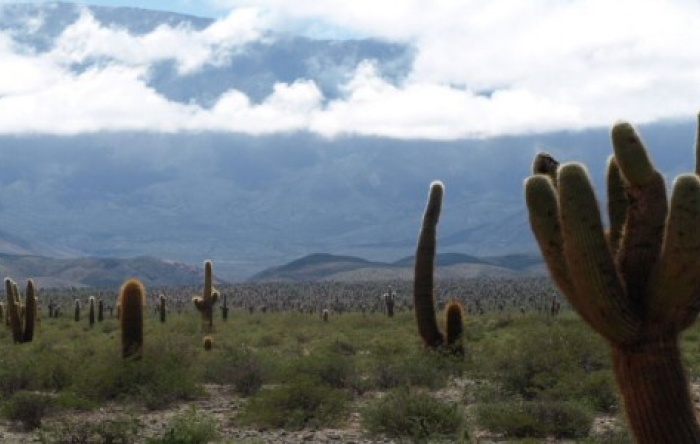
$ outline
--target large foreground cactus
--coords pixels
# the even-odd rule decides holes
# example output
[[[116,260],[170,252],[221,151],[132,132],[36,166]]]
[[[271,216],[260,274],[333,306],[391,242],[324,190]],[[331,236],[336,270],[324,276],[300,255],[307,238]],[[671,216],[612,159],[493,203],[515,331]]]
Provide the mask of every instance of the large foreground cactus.
[[[700,435],[679,350],[679,334],[693,323],[700,309],[700,181],[695,174],[680,175],[675,181],[669,206],[663,177],[653,166],[641,139],[629,123],[617,123],[612,130],[613,155],[608,162],[607,178],[609,229],[605,232],[591,181],[584,166],[577,163],[559,164],[545,154],[538,155],[533,166],[535,174],[526,180],[526,197],[531,226],[553,278],[580,316],[611,345],[614,373],[622,397],[627,418],[636,440],[641,443],[699,443]]]
[[[6,277],[5,282],[7,313],[9,324],[12,330],[13,340],[16,343],[32,342],[35,328],[37,309],[37,299],[34,285],[32,280],[28,280],[25,294],[24,305],[22,305],[17,285],[12,279]]]
[[[446,312],[446,331],[445,335],[439,329],[435,313],[434,286],[434,273],[437,244],[437,226],[441,210],[444,187],[441,182],[435,181],[430,186],[429,198],[424,215],[415,256],[414,275],[414,301],[415,313],[420,335],[427,347],[434,348],[446,346],[458,355],[464,352],[461,343],[463,327],[463,310],[461,304],[455,301],[449,303]]]

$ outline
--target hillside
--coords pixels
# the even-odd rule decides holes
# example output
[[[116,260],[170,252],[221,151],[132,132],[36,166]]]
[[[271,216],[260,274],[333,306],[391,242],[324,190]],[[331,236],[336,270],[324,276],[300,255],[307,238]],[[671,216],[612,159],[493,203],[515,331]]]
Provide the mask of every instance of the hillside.
[[[124,259],[108,258],[90,258],[60,259],[29,255],[18,255],[0,254],[0,277],[10,277],[19,283],[30,278],[40,287],[99,287],[117,289],[127,278],[137,277],[147,286],[169,286],[201,284],[203,280],[203,271],[183,263],[169,262],[151,257],[140,257]]]
[[[275,282],[335,281],[346,282],[404,280],[409,281],[413,279],[413,257],[407,257],[394,262],[371,262],[357,257],[326,254],[311,254],[281,266],[266,269],[250,278],[250,282]],[[436,275],[438,279],[465,279],[479,277],[511,277],[522,275],[538,274],[544,272],[544,265],[541,257],[523,255],[482,258],[456,253],[437,254],[436,263]]]

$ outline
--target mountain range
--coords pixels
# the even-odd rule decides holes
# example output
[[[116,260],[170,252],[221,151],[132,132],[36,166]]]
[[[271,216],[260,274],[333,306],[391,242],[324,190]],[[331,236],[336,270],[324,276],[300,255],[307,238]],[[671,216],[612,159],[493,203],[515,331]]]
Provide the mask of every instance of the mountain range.
[[[314,253],[366,258],[373,264],[392,264],[395,258],[412,256],[431,180],[443,180],[446,191],[439,231],[439,252],[484,257],[515,255],[539,255],[528,225],[523,199],[523,184],[536,151],[546,150],[562,161],[579,160],[587,164],[598,189],[602,191],[604,164],[611,151],[608,127],[589,130],[457,141],[407,140],[349,135],[330,139],[303,132],[257,135],[211,132],[168,133],[150,132],[97,132],[74,135],[22,134],[0,136],[0,253],[47,256],[61,259],[154,257],[199,268],[205,259],[213,259],[220,278],[231,281],[248,279]],[[414,54],[409,46],[374,40],[315,40],[302,36],[276,35],[231,54],[228,62],[182,76],[173,65],[163,61],[149,78],[149,85],[170,100],[208,104],[223,91],[235,87],[256,101],[268,95],[274,83],[311,78],[328,98],[341,94],[333,77],[368,58],[374,60],[384,76],[399,78],[406,73]],[[67,3],[12,4],[0,6],[0,30],[35,52],[48,51],[63,30],[78,18],[82,7]],[[695,119],[646,125],[639,129],[660,169],[669,177],[694,169]],[[102,26],[120,26],[132,33],[146,33],[162,24],[203,28],[212,22],[207,19],[129,8],[88,7]],[[31,30],[25,24],[40,14],[42,21]],[[351,273],[354,265],[330,274]],[[484,260],[483,267],[499,266]],[[99,59],[85,63],[108,63]]]

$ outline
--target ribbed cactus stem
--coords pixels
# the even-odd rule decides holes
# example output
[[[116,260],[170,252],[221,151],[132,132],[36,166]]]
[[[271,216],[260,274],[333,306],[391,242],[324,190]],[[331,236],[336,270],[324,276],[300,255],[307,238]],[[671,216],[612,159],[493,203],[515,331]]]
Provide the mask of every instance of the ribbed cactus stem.
[[[437,237],[437,226],[439,219],[444,191],[443,183],[436,181],[431,183],[428,201],[424,214],[415,257],[414,272],[414,300],[415,314],[420,334],[426,346],[434,348],[442,345],[445,341],[444,337],[438,327],[435,310],[434,291],[434,273]]]
[[[16,285],[10,278],[5,278],[6,298],[8,317],[12,331],[14,343],[22,343],[23,339],[22,322],[20,314],[20,308]]]
[[[613,367],[618,387],[624,401],[624,409],[633,434],[639,443],[661,444],[700,443],[700,434],[695,417],[693,405],[689,393],[687,380],[682,364],[677,338],[673,337],[654,341],[622,349],[613,347]]]
[[[145,289],[139,280],[135,279],[131,279],[124,283],[120,291],[119,301],[120,309],[120,322],[122,346],[122,358],[127,358],[140,359],[142,355],[143,343],[143,308],[146,296]]]
[[[25,316],[23,328],[23,342],[31,342],[33,341],[35,326],[37,318],[37,299],[35,287],[33,282],[30,278],[27,283],[25,299]]]

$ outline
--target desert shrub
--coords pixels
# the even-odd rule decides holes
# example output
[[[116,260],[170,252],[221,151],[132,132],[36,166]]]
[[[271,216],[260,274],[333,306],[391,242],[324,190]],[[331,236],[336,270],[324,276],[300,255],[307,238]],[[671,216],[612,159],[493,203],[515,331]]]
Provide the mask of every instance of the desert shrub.
[[[349,400],[347,394],[342,390],[332,388],[310,380],[303,380],[275,387],[261,391],[247,403],[240,417],[243,423],[264,427],[292,429],[301,429],[307,427],[327,427],[337,424],[347,410]]]
[[[532,322],[519,326],[520,333],[505,336],[493,340],[480,351],[481,355],[478,365],[481,379],[489,379],[508,394],[528,400],[576,399],[602,412],[614,412],[618,405],[617,396],[609,365],[609,354],[602,341],[589,331],[579,322],[570,322],[545,324]]]
[[[515,438],[532,437],[540,438],[551,437],[571,439],[587,437],[593,423],[593,416],[591,412],[575,403],[559,401],[503,401],[505,402],[487,403],[478,405],[476,411],[477,421],[480,426],[492,432]]]
[[[352,358],[343,355],[319,352],[305,357],[300,358],[292,362],[287,371],[287,380],[306,379],[311,379],[315,380],[319,383],[335,389],[357,388],[360,377],[354,362]]]
[[[95,443],[128,444],[136,442],[139,429],[137,419],[130,416],[118,415],[113,417],[105,418],[99,421],[88,421],[80,422],[68,417],[41,428],[38,435],[40,443],[50,444],[90,444]]]
[[[405,386],[416,386],[434,389],[445,387],[450,375],[458,374],[461,370],[463,363],[451,356],[428,350],[418,349],[411,353],[386,357],[381,357],[374,362],[371,374],[374,386],[382,390]]]
[[[255,353],[246,348],[233,347],[223,343],[221,347],[216,348],[202,357],[203,376],[203,382],[232,385],[236,393],[242,396],[252,396],[260,389],[264,381],[265,370],[261,361]]]
[[[2,407],[2,415],[7,419],[21,423],[25,430],[32,430],[39,427],[44,416],[51,410],[52,402],[52,398],[48,395],[39,393],[24,391],[16,391],[10,398],[3,402]]]
[[[177,335],[161,335],[152,337],[152,345],[145,350],[143,358],[139,360],[122,359],[116,348],[112,350],[102,350],[99,355],[87,361],[79,379],[74,383],[73,388],[78,396],[99,402],[107,400],[131,401],[141,403],[150,409],[163,408],[179,400],[190,400],[201,394],[201,388],[198,384],[194,367],[194,356],[186,344],[188,340]]]
[[[167,432],[161,437],[147,439],[146,444],[205,444],[217,440],[219,435],[216,429],[216,421],[212,418],[202,413],[198,413],[195,408],[191,408],[190,410],[180,413],[173,418],[169,424]]]
[[[2,363],[0,366],[0,398],[7,398],[17,391],[37,389],[37,375],[38,364],[35,358],[30,355],[21,353],[22,351],[18,346],[13,349],[9,349],[3,354]]]
[[[365,407],[361,413],[363,427],[373,436],[381,435],[393,438],[406,438],[420,442],[439,439],[457,440],[464,429],[464,420],[462,411],[458,405],[443,402],[424,392],[404,388],[390,392],[382,398]]]

